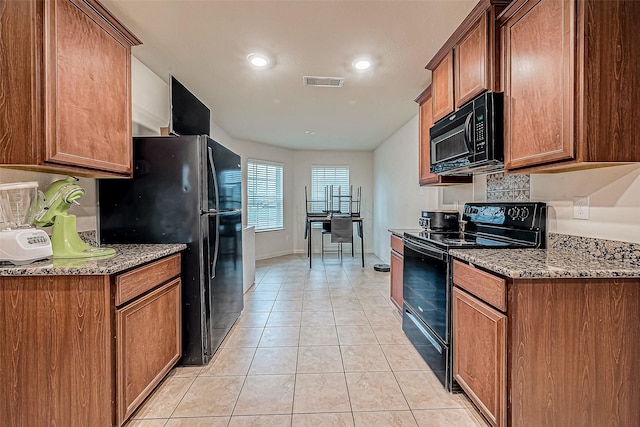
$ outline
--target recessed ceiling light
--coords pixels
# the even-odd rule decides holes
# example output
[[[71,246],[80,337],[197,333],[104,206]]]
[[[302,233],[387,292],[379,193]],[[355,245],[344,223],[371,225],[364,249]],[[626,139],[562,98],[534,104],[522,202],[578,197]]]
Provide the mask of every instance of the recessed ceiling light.
[[[365,58],[361,58],[357,59],[352,63],[353,67],[357,69],[358,70],[366,70],[370,68],[372,64],[371,65],[371,61]]]
[[[305,130],[305,134],[310,135],[314,135],[316,132],[312,130]]]
[[[257,67],[262,68],[266,67],[270,62],[269,58],[263,55],[255,53],[251,53],[253,54],[248,55],[247,59],[249,60],[251,64]]]

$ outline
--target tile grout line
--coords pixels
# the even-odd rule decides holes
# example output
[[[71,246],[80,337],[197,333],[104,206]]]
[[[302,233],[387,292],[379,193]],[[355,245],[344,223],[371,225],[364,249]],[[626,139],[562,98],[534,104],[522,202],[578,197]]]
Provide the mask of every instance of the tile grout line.
[[[355,418],[351,398],[346,380],[346,371],[342,349],[344,346],[339,341],[337,320],[335,314],[336,310],[333,306],[333,301],[339,301],[345,297],[338,295],[331,296],[331,290],[337,287],[332,286],[330,281],[326,279],[321,287],[304,287],[300,290],[304,292],[308,291],[312,292],[320,289],[328,291],[328,296],[331,303],[331,310],[333,322],[333,325],[311,325],[306,327],[325,326],[332,326],[338,338],[338,346],[342,368],[342,372],[348,396],[351,416],[352,420],[355,426]],[[284,290],[282,288],[284,281],[279,285],[275,298],[267,316],[267,319],[262,327],[261,335],[255,347],[253,347],[255,350],[248,368],[247,373],[244,377],[243,385],[236,401],[228,422],[228,426],[233,416],[233,412],[238,404],[240,394],[244,388],[251,366],[255,360],[260,343],[267,327],[285,327],[291,325],[285,324],[272,326],[268,326],[268,320],[271,319],[272,314],[277,313],[273,311],[274,305],[277,300],[278,295]],[[362,278],[358,281],[357,288],[361,289],[365,288],[364,284],[368,285],[372,292],[364,294],[362,299],[385,297],[381,284],[374,280]],[[298,377],[298,370],[300,359],[300,340],[302,336],[302,315],[305,311],[302,307],[300,311],[301,316],[298,333],[298,341],[295,366],[293,398],[292,403],[292,412],[290,415],[290,422],[293,423],[293,409],[295,406],[295,389]],[[362,311],[366,318],[368,327],[372,330],[376,340],[376,346],[380,347],[384,359],[388,365],[390,365],[387,354],[382,349],[380,338],[373,328],[372,319],[370,315],[367,315],[365,308],[361,305],[358,311]],[[354,285],[355,281],[343,266],[341,266],[340,271],[346,274],[351,292],[354,292],[358,303],[361,303],[360,296],[355,291],[356,287]],[[401,391],[409,409],[412,413],[413,419],[417,424],[417,420],[413,411],[408,404],[407,398],[404,390],[400,387]],[[388,310],[388,307],[374,307],[371,311],[384,311]],[[394,380],[398,383],[397,373],[389,366],[390,372],[392,372]],[[303,292],[303,302],[306,295]],[[378,412],[378,410],[368,411],[369,412]],[[348,311],[352,311],[354,309],[345,309]],[[197,375],[197,377],[201,376],[202,370],[201,373]],[[316,414],[315,411],[309,414]],[[373,292],[374,288],[378,292]],[[309,312],[313,313],[315,312],[310,310]],[[392,411],[383,411],[387,413]],[[192,383],[189,388],[193,385],[193,380]],[[325,271],[325,278],[326,276],[326,268]],[[247,325],[251,327],[254,325]],[[168,419],[164,422],[167,423]],[[286,278],[286,272],[284,274]],[[390,303],[388,306],[391,307]]]

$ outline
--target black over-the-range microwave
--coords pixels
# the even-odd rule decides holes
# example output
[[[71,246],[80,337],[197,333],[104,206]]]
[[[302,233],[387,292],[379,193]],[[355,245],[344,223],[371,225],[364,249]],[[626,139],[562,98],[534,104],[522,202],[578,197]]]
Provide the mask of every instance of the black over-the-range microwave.
[[[502,170],[504,166],[503,141],[503,94],[499,92],[485,92],[463,106],[455,112],[439,120],[430,130],[430,172],[442,175],[465,175],[475,173]]]

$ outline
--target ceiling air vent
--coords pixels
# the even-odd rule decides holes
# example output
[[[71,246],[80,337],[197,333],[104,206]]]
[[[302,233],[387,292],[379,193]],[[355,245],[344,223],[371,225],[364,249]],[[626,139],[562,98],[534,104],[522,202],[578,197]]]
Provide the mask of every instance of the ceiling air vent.
[[[344,78],[340,77],[330,77],[308,76],[303,76],[303,83],[305,86],[328,87],[342,87],[344,82]]]

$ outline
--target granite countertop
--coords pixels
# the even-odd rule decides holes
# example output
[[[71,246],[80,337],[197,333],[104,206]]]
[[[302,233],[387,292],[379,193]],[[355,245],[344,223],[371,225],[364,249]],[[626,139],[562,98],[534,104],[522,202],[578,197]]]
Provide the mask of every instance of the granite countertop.
[[[10,264],[0,265],[0,276],[56,275],[107,275],[117,273],[149,262],[181,251],[187,248],[185,244],[109,244],[104,246],[116,249],[115,255],[108,256],[101,259],[97,258],[85,259],[67,259],[45,260],[21,266],[14,266]]]
[[[421,228],[415,227],[417,228],[392,228],[388,229],[388,231],[397,236],[402,238],[404,233],[407,232],[420,232],[424,230]]]
[[[510,278],[640,278],[640,263],[635,259],[609,259],[602,257],[598,258],[587,252],[583,253],[576,253],[575,249],[572,251],[532,249],[452,249],[448,252],[453,256]]]

